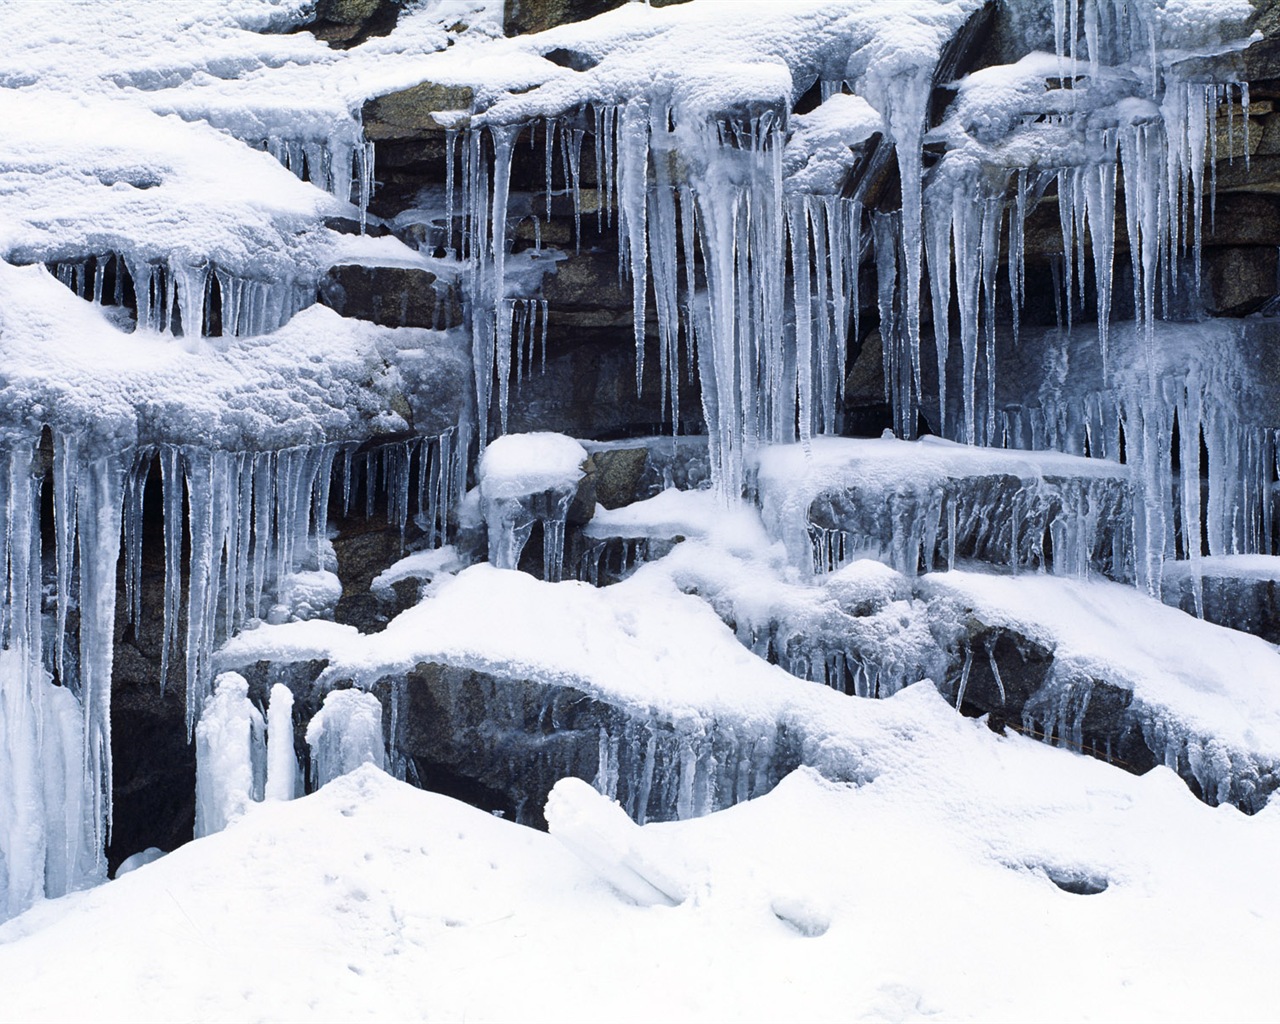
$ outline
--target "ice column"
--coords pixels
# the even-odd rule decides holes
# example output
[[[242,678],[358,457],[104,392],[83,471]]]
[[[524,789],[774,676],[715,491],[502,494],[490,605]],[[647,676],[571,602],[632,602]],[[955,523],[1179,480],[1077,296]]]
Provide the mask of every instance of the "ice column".
[[[245,813],[250,801],[262,801],[266,773],[265,724],[261,714],[248,699],[248,682],[237,673],[227,672],[216,678],[214,694],[206,699],[195,733],[197,762],[195,836],[199,838],[218,832]]]
[[[282,683],[272,686],[267,717],[267,770],[265,786],[265,798],[271,800],[291,800],[296,796],[299,770],[295,751],[292,712],[294,700],[291,690]]]
[[[381,702],[371,694],[359,689],[332,690],[325,698],[324,704],[308,725],[306,739],[312,751],[313,787],[318,788],[368,762],[381,769],[385,761]]]

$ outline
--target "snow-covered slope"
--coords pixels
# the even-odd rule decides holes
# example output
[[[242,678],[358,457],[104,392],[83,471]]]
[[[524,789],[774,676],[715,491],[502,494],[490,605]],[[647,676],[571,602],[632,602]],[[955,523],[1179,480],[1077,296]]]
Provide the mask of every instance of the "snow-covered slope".
[[[44,904],[0,929],[0,974],[24,981],[7,987],[2,1019],[189,1020],[263,1019],[636,1020],[1061,1020],[1105,1015],[1135,1020],[1269,1019],[1274,1007],[1269,958],[1279,936],[1280,888],[1270,867],[1280,828],[1274,808],[1252,818],[1200,804],[1164,769],[1140,779],[1022,738],[1002,738],[956,715],[927,687],[915,687],[888,701],[865,705],[881,732],[875,781],[862,787],[832,784],[800,771],[767,797],[703,819],[634,830],[625,841],[630,864],[688,887],[680,905],[634,905],[556,839],[397,783],[368,766],[297,802],[260,804],[241,822],[97,889]],[[577,790],[565,793],[565,834],[577,842],[606,820],[603,811]]]

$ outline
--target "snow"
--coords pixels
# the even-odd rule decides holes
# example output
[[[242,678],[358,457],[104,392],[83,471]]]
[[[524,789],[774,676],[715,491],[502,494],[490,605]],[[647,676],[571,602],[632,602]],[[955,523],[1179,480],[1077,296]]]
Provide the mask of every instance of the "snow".
[[[597,505],[591,520],[584,529],[585,535],[592,538],[609,538],[613,537],[666,539],[676,537],[702,536],[714,531],[724,518],[734,515],[736,510],[726,509],[722,500],[711,490],[684,491],[671,488],[660,492],[653,497],[611,510]]]
[[[389,597],[395,584],[406,580],[417,580],[430,581],[441,575],[455,572],[465,566],[456,549],[451,544],[439,548],[415,552],[395,562],[376,576],[369,587],[375,595]]]
[[[846,175],[855,164],[851,148],[865,141],[875,132],[884,130],[884,123],[879,113],[862,97],[837,92],[810,113],[793,117],[783,157],[788,187],[794,191],[813,193],[838,193],[843,186]]]
[[[638,864],[681,873],[691,895],[677,906],[636,905],[561,841],[398,783],[367,766],[303,800],[255,806],[238,824],[93,891],[45,904],[0,929],[0,971],[25,980],[7,993],[5,1015],[111,1020],[263,1018],[316,1019],[438,1018],[555,1020],[892,1019],[1021,1020],[1032,1005],[1045,1020],[1087,1019],[1102,1010],[1134,1020],[1269,1019],[1268,968],[1280,893],[1271,868],[1278,824],[1273,807],[1252,818],[1199,804],[1162,768],[1143,779],[960,719],[925,687],[866,705],[897,736],[867,753],[878,771],[869,786],[838,785],[799,771],[767,797],[699,820],[633,829]],[[1107,884],[1096,897],[1064,893],[1049,877]],[[587,823],[602,816],[582,796]],[[208,967],[209,948],[218,949],[219,970]]]
[[[519,498],[550,490],[574,489],[582,476],[587,453],[580,443],[564,435],[547,431],[503,436],[488,445],[481,459],[477,474],[482,495],[487,500]]]
[[[267,755],[266,777],[263,797],[267,800],[292,800],[299,794],[301,778],[294,745],[293,710],[294,698],[291,690],[283,684],[277,683],[271,687],[267,716]]]

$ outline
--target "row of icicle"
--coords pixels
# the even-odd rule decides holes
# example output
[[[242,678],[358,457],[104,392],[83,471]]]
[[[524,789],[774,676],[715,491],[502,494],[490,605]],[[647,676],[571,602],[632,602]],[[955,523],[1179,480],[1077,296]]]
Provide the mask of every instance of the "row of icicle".
[[[340,474],[344,515],[351,512],[362,485],[370,515],[375,493],[386,495],[388,520],[403,531],[410,515],[432,545],[445,541],[449,512],[465,488],[469,438],[465,429],[358,453],[353,445],[334,444],[261,453],[230,452],[183,445],[102,454],[68,434],[53,435],[51,454],[35,443],[13,443],[0,458],[0,566],[4,600],[0,607],[0,920],[19,912],[44,895],[52,897],[103,879],[111,816],[111,686],[117,606],[117,572],[123,547],[124,620],[141,628],[146,484],[157,457],[160,464],[165,562],[160,687],[172,676],[177,652],[184,648],[187,728],[193,728],[211,692],[214,649],[224,639],[266,613],[282,582],[299,569],[325,568],[329,553],[327,520],[332,475]],[[41,536],[41,506],[51,488],[54,535],[50,542]]]

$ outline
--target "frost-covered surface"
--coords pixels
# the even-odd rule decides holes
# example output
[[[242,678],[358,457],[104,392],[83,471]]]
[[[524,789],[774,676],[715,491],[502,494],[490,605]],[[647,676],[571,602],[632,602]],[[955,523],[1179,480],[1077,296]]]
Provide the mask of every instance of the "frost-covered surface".
[[[0,970],[24,982],[8,989],[5,1014],[107,1020],[261,1018],[356,1019],[387,1017],[554,1020],[899,1019],[1019,1020],[1050,991],[1044,1019],[1086,1019],[1103,1010],[1132,1020],[1270,1019],[1269,961],[1280,916],[1280,892],[1271,867],[1278,829],[1274,808],[1251,818],[1200,804],[1163,768],[1141,778],[958,718],[925,686],[886,701],[857,705],[869,731],[863,758],[876,782],[861,787],[834,785],[801,771],[765,798],[697,821],[645,826],[625,841],[645,874],[675,876],[694,894],[676,906],[636,906],[557,839],[395,782],[368,766],[304,800],[257,806],[238,824],[89,893],[47,903],[0,929]],[[546,983],[565,975],[566,949],[573,950],[570,995]],[[209,945],[220,950],[222,971],[208,969]],[[832,851],[857,850],[857,869]],[[587,824],[603,815],[583,800]],[[663,980],[636,980],[640,965]],[[1064,969],[1079,983],[1060,985]]]

